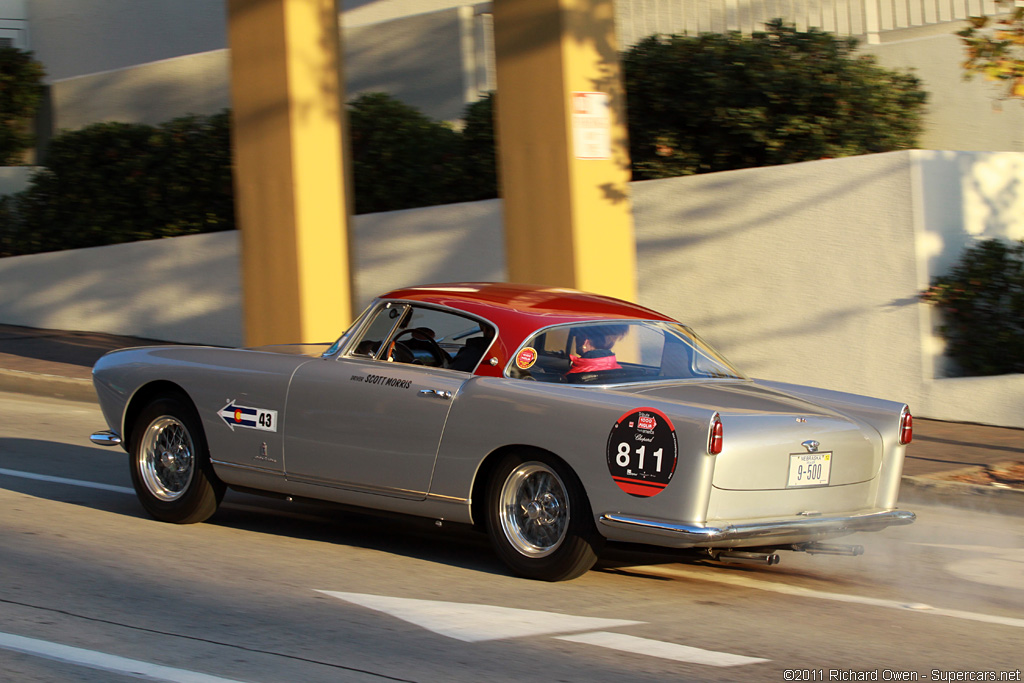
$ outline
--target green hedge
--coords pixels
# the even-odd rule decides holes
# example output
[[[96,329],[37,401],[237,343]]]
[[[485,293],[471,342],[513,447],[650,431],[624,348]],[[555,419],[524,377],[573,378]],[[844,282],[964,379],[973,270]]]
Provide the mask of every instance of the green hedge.
[[[926,94],[915,76],[878,67],[871,56],[854,56],[857,40],[838,37],[815,28],[803,33],[777,19],[766,24],[766,31],[746,37],[739,33],[662,36],[648,37],[623,54],[623,68],[627,97],[631,155],[635,179],[658,178],[913,148],[921,129]]]
[[[102,123],[54,137],[48,152],[47,166],[33,178],[28,189],[0,202],[0,256],[77,248],[234,228],[234,214],[228,112],[208,117],[193,116],[176,119],[159,126],[117,123]]]
[[[1024,372],[1024,241],[1009,244],[996,238],[979,243],[969,248],[949,274],[935,279],[930,288],[921,295],[924,300],[938,307],[944,320],[940,332],[947,342],[946,355],[955,361],[963,375],[993,375]]]
[[[230,146],[230,114],[225,112],[211,117],[189,116],[157,126],[105,122],[56,136],[49,149],[46,168],[36,175],[25,192],[0,199],[0,257],[231,229],[235,228]],[[384,93],[370,93],[354,99],[349,106],[356,214],[496,197],[495,155],[490,96],[468,106],[463,133],[434,120]]]

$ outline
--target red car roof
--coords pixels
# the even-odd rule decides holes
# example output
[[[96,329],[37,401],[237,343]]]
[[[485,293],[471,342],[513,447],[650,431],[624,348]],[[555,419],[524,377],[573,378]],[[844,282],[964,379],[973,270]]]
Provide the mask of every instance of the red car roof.
[[[542,327],[579,322],[614,319],[628,319],[672,321],[672,318],[635,304],[612,298],[568,289],[504,283],[451,283],[403,288],[383,294],[379,299],[390,300],[405,300],[443,306],[473,314],[490,321],[498,327],[500,337],[488,355],[498,357],[497,365],[481,364],[476,374],[498,376],[510,357],[526,338]]]

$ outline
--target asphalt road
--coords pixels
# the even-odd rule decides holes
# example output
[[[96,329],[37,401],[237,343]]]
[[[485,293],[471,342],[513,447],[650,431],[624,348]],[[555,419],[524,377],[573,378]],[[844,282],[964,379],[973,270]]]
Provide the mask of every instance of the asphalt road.
[[[482,536],[462,527],[437,527],[429,520],[390,519],[229,493],[220,512],[206,524],[179,527],[150,520],[133,497],[125,453],[88,444],[88,433],[105,426],[96,406],[0,393],[0,680],[7,681],[346,681],[727,681],[874,680],[1020,680],[1024,651],[1024,518],[920,507],[917,524],[850,538],[867,549],[861,558],[784,553],[780,566],[719,566],[681,562],[673,556],[617,551],[596,570],[570,583],[546,584],[509,577]]]

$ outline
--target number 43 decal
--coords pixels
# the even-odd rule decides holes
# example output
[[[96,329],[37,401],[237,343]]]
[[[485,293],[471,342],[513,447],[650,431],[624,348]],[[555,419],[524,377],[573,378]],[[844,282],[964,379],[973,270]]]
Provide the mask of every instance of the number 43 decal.
[[[233,431],[235,427],[239,427],[273,432],[277,432],[277,411],[253,407],[237,405],[233,399],[217,413]]]

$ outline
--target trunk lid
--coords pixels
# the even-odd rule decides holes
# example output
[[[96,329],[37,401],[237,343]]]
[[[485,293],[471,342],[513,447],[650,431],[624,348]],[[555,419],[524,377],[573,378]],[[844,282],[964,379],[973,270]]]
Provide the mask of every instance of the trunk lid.
[[[723,452],[716,456],[713,486],[722,489],[751,491],[808,488],[845,485],[868,481],[877,476],[881,464],[882,446],[880,435],[869,425],[827,407],[769,388],[742,381],[714,381],[708,382],[622,387],[617,390],[667,401],[680,402],[719,412],[724,430]]]

